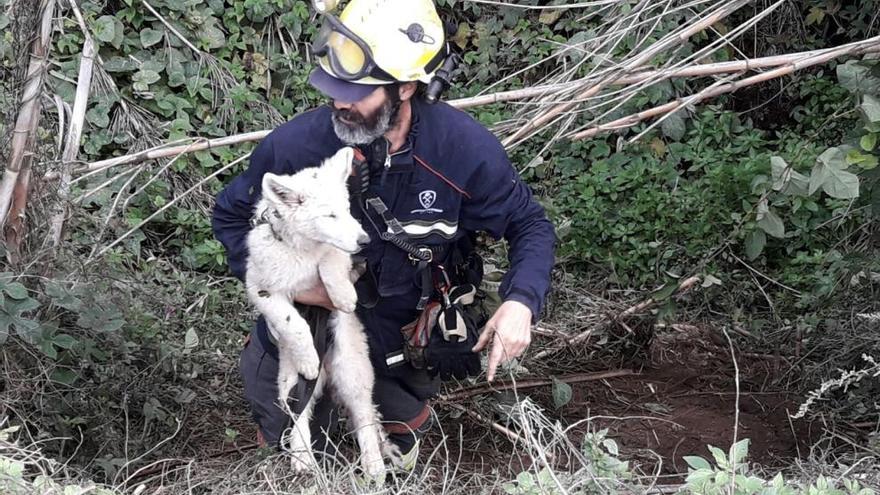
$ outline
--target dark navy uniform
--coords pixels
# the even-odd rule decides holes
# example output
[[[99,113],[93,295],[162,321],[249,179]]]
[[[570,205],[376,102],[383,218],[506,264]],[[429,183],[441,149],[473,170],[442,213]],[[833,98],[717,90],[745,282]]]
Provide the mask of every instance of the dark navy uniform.
[[[405,146],[388,157],[385,138],[360,148],[369,164],[369,193],[378,196],[402,225],[413,243],[440,251],[479,230],[509,242],[510,267],[499,289],[501,300],[516,300],[528,306],[537,320],[549,287],[555,239],[553,227],[525,184],[519,178],[497,138],[467,114],[442,103],[430,105],[417,98],[412,100],[412,125]],[[420,293],[416,266],[399,247],[379,239],[375,228],[364,215],[357,215],[372,240],[363,252],[379,297],[374,307],[358,306],[358,315],[364,324],[377,377],[375,399],[384,420],[402,423],[416,430],[425,422],[427,399],[438,391],[439,384],[394,356],[399,356],[404,343],[400,328],[417,318]],[[311,166],[317,166],[344,146],[333,131],[330,106],[324,106],[298,116],[274,130],[255,149],[248,169],[230,182],[217,198],[213,219],[214,234],[226,246],[230,268],[237,277],[244,280],[247,254],[246,241],[254,206],[261,196],[261,180],[265,173],[290,174]],[[275,442],[287,421],[280,409],[274,406],[277,351],[269,340],[265,321],[260,317],[250,341],[259,340],[259,346],[248,346],[243,353],[241,362],[246,394],[263,435],[270,442]]]

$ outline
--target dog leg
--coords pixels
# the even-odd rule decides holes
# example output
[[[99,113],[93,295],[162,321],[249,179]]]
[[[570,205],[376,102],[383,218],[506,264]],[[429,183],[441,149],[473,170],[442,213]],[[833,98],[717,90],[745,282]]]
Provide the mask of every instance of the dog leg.
[[[319,274],[330,298],[336,308],[345,313],[352,313],[356,310],[357,294],[351,279],[351,271],[352,265],[350,256],[337,249],[332,249],[324,256],[319,265]]]
[[[328,351],[328,369],[332,375],[330,382],[339,401],[347,410],[361,451],[361,465],[364,472],[373,480],[384,480],[385,468],[382,453],[382,446],[384,442],[384,431],[381,426],[378,412],[372,400],[372,394],[374,383],[374,372],[368,356],[368,348],[363,328],[355,315],[335,312],[334,343],[332,351]]]
[[[299,375],[310,380],[318,376],[320,361],[313,344],[311,332],[308,323],[303,319],[285,294],[275,293],[249,286],[248,294],[259,312],[263,314],[273,335],[276,339],[279,352],[278,398],[280,403],[285,404],[290,391],[296,383]]]
[[[320,374],[318,378],[314,389],[312,395],[307,402],[303,411],[296,419],[290,433],[288,445],[291,456],[291,466],[295,473],[304,473],[311,469],[315,468],[317,464],[312,449],[312,444],[310,424],[314,407],[316,403],[321,397],[326,379],[326,374]]]

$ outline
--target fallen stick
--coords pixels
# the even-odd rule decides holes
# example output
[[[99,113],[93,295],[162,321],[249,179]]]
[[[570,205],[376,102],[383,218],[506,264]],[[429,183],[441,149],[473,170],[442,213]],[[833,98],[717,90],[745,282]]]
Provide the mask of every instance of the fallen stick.
[[[658,303],[653,297],[648,299],[623,311],[609,320],[611,322],[619,322],[624,318],[643,311]],[[692,276],[681,283],[673,295],[681,294],[687,291],[700,282],[700,277],[696,276]],[[565,341],[568,346],[580,344],[590,338],[594,331],[593,327]],[[557,349],[544,349],[532,357],[533,360],[539,360],[559,350]]]
[[[82,132],[92,83],[93,71],[97,50],[93,40],[86,27],[80,9],[74,0],[69,3],[82,27],[84,39],[73,107],[71,114],[71,119],[64,145],[60,174],[60,184],[58,190],[58,196],[50,224],[50,235],[53,248],[57,248],[61,241],[68,212],[68,207],[71,185],[71,173],[72,163],[75,162],[80,148]]]
[[[853,53],[858,49],[870,51],[880,50],[880,35],[863,41],[827,50],[822,53],[808,56],[778,67],[772,70],[736,81],[727,83],[695,95],[675,100],[662,105],[605,123],[572,133],[565,137],[573,140],[577,140],[590,138],[602,132],[622,129],[630,127],[646,119],[677,111],[683,107],[697,104],[706,99],[735,91],[745,87],[764,82],[787,75],[797,71],[827,62],[837,57]]]
[[[505,427],[487,418],[485,418],[478,413],[458,404],[451,403],[449,406],[462,412],[487,425],[506,436],[513,443],[521,442],[525,443],[525,440],[520,435]]]
[[[682,43],[695,34],[700,32],[724,18],[749,2],[745,1],[734,1],[720,7],[713,13],[701,19],[695,19],[692,24],[679,32],[669,34],[652,45],[645,51],[626,63],[622,68],[621,73],[630,72],[642,66],[658,53],[671,46]],[[516,143],[518,139],[540,127],[552,120],[560,114],[567,111],[576,106],[578,102],[596,95],[603,89],[608,86],[610,81],[602,81],[588,87],[580,92],[570,101],[555,106],[547,112],[528,121],[515,132],[503,140],[502,144],[506,147]]]
[[[525,379],[527,380],[507,381],[496,384],[491,383],[461,388],[448,394],[443,394],[438,398],[442,401],[454,401],[490,392],[495,392],[513,389],[519,390],[544,386],[553,384],[553,380],[549,379]],[[634,371],[625,369],[591,373],[582,373],[558,377],[557,380],[568,384],[586,382],[626,376],[639,375]]]
[[[624,85],[637,83],[654,78],[698,77],[789,65],[794,61],[825,54],[830,49],[822,49],[754,59],[708,64],[702,64],[674,69],[649,70],[613,79],[606,85]],[[156,159],[167,158],[190,152],[200,151],[258,141],[266,137],[272,130],[261,130],[213,139],[193,138],[196,142],[186,145],[167,146],[89,163],[72,171],[76,174],[92,172],[120,165],[133,164]],[[500,92],[492,94],[451,100],[446,103],[456,108],[465,109],[495,103],[499,103],[519,100],[562,92],[584,84],[588,79]],[[836,49],[847,49],[849,54],[861,54],[880,51],[880,44],[866,46],[864,41],[842,45]],[[61,175],[56,171],[50,171],[43,176],[43,180],[57,180]],[[578,96],[593,97],[599,90],[594,85],[590,92]]]

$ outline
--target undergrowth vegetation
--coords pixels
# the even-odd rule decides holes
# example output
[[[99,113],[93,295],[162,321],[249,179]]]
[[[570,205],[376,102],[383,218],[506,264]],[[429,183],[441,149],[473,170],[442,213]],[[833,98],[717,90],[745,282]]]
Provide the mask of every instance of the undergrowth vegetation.
[[[82,25],[65,2],[56,20],[50,58],[47,102],[37,144],[38,153],[24,254],[0,252],[9,262],[0,275],[0,491],[12,493],[104,493],[86,481],[63,488],[50,480],[68,477],[98,480],[109,494],[138,486],[126,481],[141,468],[162,457],[197,457],[250,448],[253,430],[240,395],[236,357],[253,318],[238,281],[228,276],[224,250],[211,234],[210,213],[214,196],[247,162],[223,169],[253,149],[253,142],[184,154],[173,158],[101,170],[78,177],[71,186],[67,238],[59,250],[50,247],[44,233],[56,185],[37,179],[56,165],[61,140],[55,129],[73,104],[85,28],[100,46],[78,162],[93,162],[196,136],[211,138],[267,129],[325,101],[306,82],[313,63],[306,49],[318,26],[307,1],[289,0],[81,0]],[[651,130],[648,123],[585,140],[554,140],[550,130],[511,149],[511,157],[552,217],[560,240],[558,271],[588,282],[596,293],[629,299],[637,293],[661,303],[655,316],[663,324],[687,317],[738,328],[753,338],[742,343],[744,351],[789,357],[797,376],[788,386],[802,392],[819,386],[837,370],[863,366],[862,355],[880,356],[880,251],[880,64],[874,54],[827,65],[679,111]],[[561,45],[590,39],[604,20],[576,9],[523,10],[478,2],[439,0],[443,15],[459,28],[453,40],[466,62],[448,98],[527,87],[556,69],[543,61]],[[805,0],[792,2],[706,61],[726,61],[743,51],[755,57],[831,46],[878,35],[877,0],[851,3]],[[696,493],[808,493],[871,494],[850,474],[862,472],[855,455],[831,471],[809,471],[787,483],[744,463],[748,444],[713,450],[714,462],[694,458],[683,491]],[[537,466],[512,480],[500,476],[496,488],[509,493],[605,493],[639,486],[642,474],[619,457],[615,441],[599,431],[568,447],[578,460],[568,471]],[[0,0],[0,105],[0,156],[6,162],[16,102],[25,73],[28,35],[36,24],[30,0]],[[877,376],[867,376],[858,386],[827,389],[809,412],[831,422],[877,422]],[[610,120],[700,90],[712,79],[664,79],[617,109],[602,109]],[[492,104],[470,110],[476,119],[500,132],[516,126],[517,105]],[[698,296],[676,300],[672,292],[691,274],[705,279]],[[683,9],[662,18],[661,34],[676,28],[689,14]],[[690,54],[710,42],[703,32],[678,47]],[[638,49],[643,41],[634,35],[614,49],[621,55]],[[737,18],[714,24],[713,33],[725,33]],[[876,441],[859,452],[878,457]],[[427,478],[408,488],[425,490]],[[547,363],[524,364],[542,372]],[[568,64],[586,56],[575,50]]]

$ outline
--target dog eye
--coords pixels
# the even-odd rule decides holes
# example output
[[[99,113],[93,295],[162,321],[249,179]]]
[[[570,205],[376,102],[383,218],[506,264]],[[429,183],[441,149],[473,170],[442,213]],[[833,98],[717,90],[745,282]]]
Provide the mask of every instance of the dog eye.
[[[337,215],[335,214],[329,214],[328,217],[332,219],[336,219],[337,217]]]

